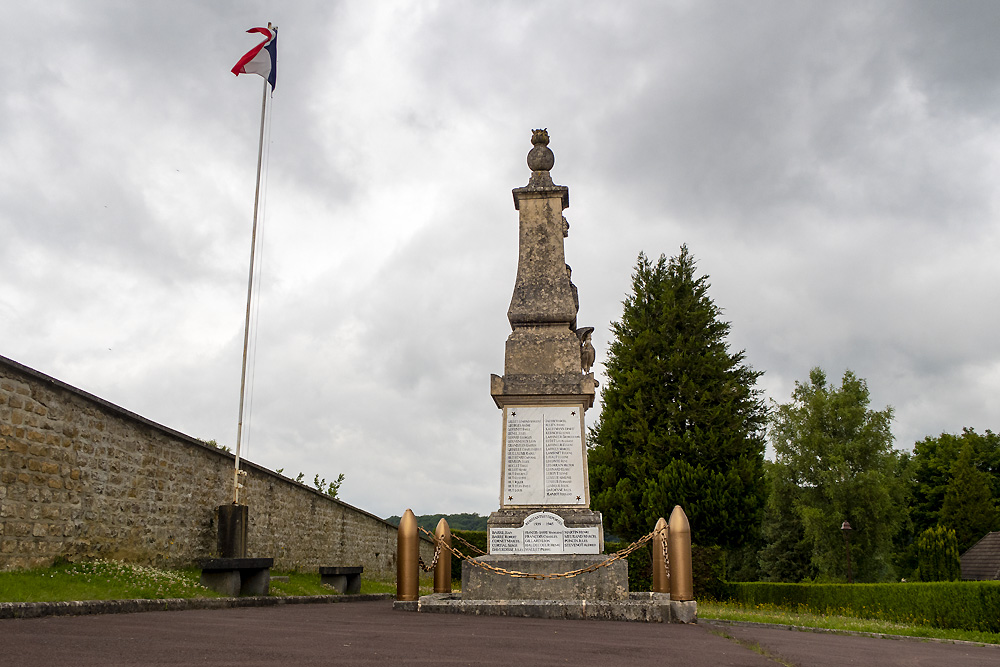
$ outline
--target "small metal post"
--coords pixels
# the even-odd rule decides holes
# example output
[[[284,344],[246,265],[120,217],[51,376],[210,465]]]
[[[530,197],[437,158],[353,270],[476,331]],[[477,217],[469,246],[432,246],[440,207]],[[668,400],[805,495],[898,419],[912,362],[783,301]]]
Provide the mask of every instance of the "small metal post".
[[[686,515],[682,508],[678,504],[672,511],[668,524],[668,551],[670,555],[670,563],[669,582],[671,601],[689,601],[694,599],[690,524]]]
[[[659,517],[654,529],[654,536],[652,540],[652,592],[670,593],[670,578],[664,553],[664,548],[668,538],[668,527],[665,518]]]
[[[849,535],[852,528],[847,520],[842,523],[841,529],[845,542],[848,584],[853,584],[853,580],[851,563],[850,546]]]
[[[397,594],[396,599],[400,601],[418,601],[419,540],[417,534],[417,521],[412,511],[408,508],[401,518],[397,533]]]
[[[451,593],[452,585],[451,552],[443,547],[440,547],[438,560],[434,570],[434,593]],[[452,535],[448,524],[445,518],[441,518],[439,521],[435,530],[435,539],[436,545],[442,543],[450,547],[452,544]]]

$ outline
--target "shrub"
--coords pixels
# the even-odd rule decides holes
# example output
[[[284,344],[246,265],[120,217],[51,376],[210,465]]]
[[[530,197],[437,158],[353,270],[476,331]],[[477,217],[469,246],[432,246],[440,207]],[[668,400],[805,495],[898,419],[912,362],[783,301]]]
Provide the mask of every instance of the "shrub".
[[[955,530],[939,525],[922,532],[918,540],[918,564],[920,580],[925,582],[940,581],[958,581],[961,576],[961,563]]]
[[[948,582],[873,584],[790,584],[755,582],[751,583],[726,583],[723,588],[725,598],[747,607],[767,604],[790,609],[822,614],[836,614],[935,627],[1000,633],[1000,582]]]
[[[459,551],[471,557],[476,557],[481,555],[454,538],[456,536],[461,537],[478,548],[483,552],[487,552],[487,531],[451,530],[453,537],[452,546]],[[461,581],[462,576],[462,561],[458,556],[452,555],[452,579]]]

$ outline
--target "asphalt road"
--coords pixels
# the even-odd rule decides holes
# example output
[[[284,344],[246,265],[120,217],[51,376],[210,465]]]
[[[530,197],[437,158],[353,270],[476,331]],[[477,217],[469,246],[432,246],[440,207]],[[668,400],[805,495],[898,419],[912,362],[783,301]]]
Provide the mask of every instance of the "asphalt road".
[[[495,666],[562,665],[611,667],[637,665],[655,665],[772,667],[776,665],[817,666],[854,665],[971,667],[1000,665],[1000,648],[812,633],[757,627],[657,624],[465,616],[393,611],[389,601],[248,608],[0,620],[0,665],[63,667],[158,665],[203,665],[245,667],[280,665],[480,665]]]

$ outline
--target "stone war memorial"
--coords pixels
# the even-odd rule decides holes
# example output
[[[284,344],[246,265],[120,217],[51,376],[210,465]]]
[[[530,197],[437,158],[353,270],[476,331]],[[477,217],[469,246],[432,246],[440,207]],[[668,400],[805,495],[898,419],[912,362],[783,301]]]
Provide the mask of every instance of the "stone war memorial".
[[[431,612],[625,620],[693,622],[697,614],[690,583],[690,530],[681,507],[674,508],[669,529],[663,520],[645,540],[653,543],[654,592],[629,592],[627,559],[605,554],[602,516],[591,509],[584,414],[594,405],[597,384],[592,369],[596,354],[590,338],[594,327],[578,327],[579,296],[564,252],[570,226],[562,212],[569,206],[569,187],[554,184],[550,173],[555,161],[547,130],[534,130],[527,162],[532,174],[526,186],[513,189],[514,207],[519,213],[518,260],[516,278],[507,316],[512,330],[505,343],[504,375],[491,377],[491,396],[502,413],[499,509],[490,515],[487,526],[488,554],[463,560],[460,596],[436,585],[434,596],[416,596],[417,557],[408,558],[403,536],[417,531],[403,526],[413,515],[408,511],[400,525],[397,609]],[[439,528],[440,551],[450,551],[450,531]],[[449,561],[446,552],[436,562]]]

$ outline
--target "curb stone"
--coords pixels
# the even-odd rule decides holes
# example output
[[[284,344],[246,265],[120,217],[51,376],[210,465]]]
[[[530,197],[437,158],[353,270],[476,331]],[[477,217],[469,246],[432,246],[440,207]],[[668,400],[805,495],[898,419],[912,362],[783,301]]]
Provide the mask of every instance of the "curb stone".
[[[294,604],[312,604],[391,600],[395,595],[383,594],[322,595],[318,596],[284,596],[280,597],[260,596],[213,598],[106,600],[16,603],[0,603],[0,619],[22,619],[54,616],[133,613],[153,611],[178,611],[196,609],[226,609],[246,607],[261,607]]]
[[[988,647],[1000,649],[1000,644],[996,644],[973,641],[891,634],[849,630],[844,630],[793,625],[719,619],[709,619],[699,618],[697,622],[701,625],[722,627],[726,626],[768,629],[782,629],[790,631],[809,632],[820,634],[829,634],[878,638],[892,640],[903,640],[949,644]]]

